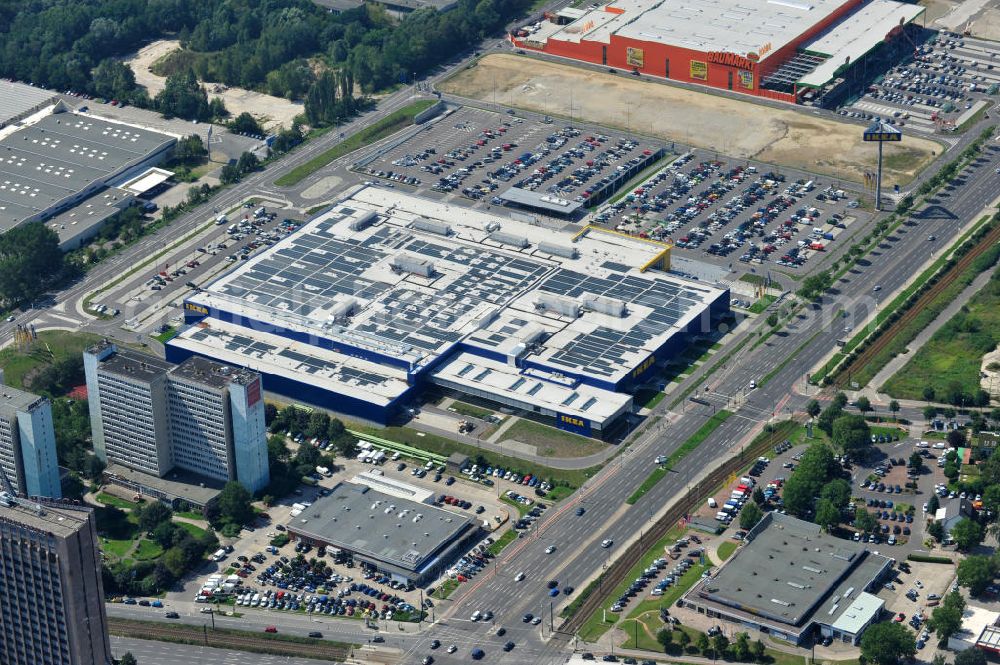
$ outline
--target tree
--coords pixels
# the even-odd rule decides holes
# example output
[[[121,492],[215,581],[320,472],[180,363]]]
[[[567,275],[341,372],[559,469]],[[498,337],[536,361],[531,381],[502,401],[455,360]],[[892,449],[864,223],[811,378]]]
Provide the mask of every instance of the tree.
[[[126,652],[121,658],[118,662],[121,665],[138,665],[137,660],[131,652]]]
[[[934,419],[937,415],[937,408],[929,405],[924,407],[923,411],[923,415],[925,420],[930,421]]]
[[[765,646],[761,640],[757,638],[750,646],[750,652],[753,660],[759,662],[764,658],[765,654]]]
[[[863,415],[868,412],[872,410],[872,406],[870,401],[867,397],[862,395],[856,401],[856,407]]]
[[[815,523],[829,533],[839,524],[841,514],[839,509],[828,499],[820,499],[816,505]]]
[[[940,507],[939,497],[935,494],[933,494],[928,501],[928,505],[927,514],[933,516]]]
[[[172,515],[171,509],[161,502],[155,500],[148,503],[139,511],[138,520],[139,527],[144,531],[153,531],[158,525],[171,519]]]
[[[898,419],[898,415],[897,415],[901,408],[900,403],[896,400],[891,400],[888,407],[890,412],[893,414],[893,419]]]
[[[818,416],[821,412],[822,408],[819,402],[814,399],[810,399],[807,403],[805,407],[805,411],[809,416],[814,418]]]
[[[924,400],[930,402],[935,400],[936,392],[934,388],[930,386],[925,386],[922,393]]]
[[[954,665],[985,665],[988,663],[984,652],[977,648],[970,648],[959,652],[955,656]]]
[[[972,596],[979,596],[992,583],[997,571],[996,564],[991,557],[982,555],[968,556],[959,563],[957,570],[957,581],[960,586],[968,588]]]
[[[967,552],[982,542],[984,534],[982,526],[974,520],[967,518],[963,518],[952,527],[950,535],[955,541],[957,547],[960,551]]]
[[[228,126],[231,131],[238,134],[245,134],[255,136],[262,136],[264,132],[257,120],[249,112],[243,112],[231,121]]]
[[[109,99],[124,100],[130,99],[136,91],[136,82],[133,70],[120,60],[109,58],[101,61],[95,69],[93,75],[93,89],[98,95]]]
[[[152,532],[152,540],[165,549],[173,545],[178,527],[173,522],[167,521],[163,521],[154,528]]]
[[[656,638],[660,645],[667,651],[673,642],[673,631],[669,628],[662,628],[656,633]]]
[[[957,448],[964,446],[966,443],[966,436],[964,430],[958,429],[952,429],[947,436],[947,441],[950,447]]]
[[[707,653],[711,647],[710,641],[708,637],[705,633],[699,633],[695,641],[695,645],[699,652],[703,655]]]
[[[867,629],[862,637],[860,645],[862,654],[867,661],[876,665],[895,665],[902,660],[915,655],[915,644],[913,634],[900,623],[891,622],[887,623],[876,623]]]
[[[755,503],[751,502],[751,503],[746,504],[740,513],[740,524],[741,528],[748,530],[754,527],[760,520],[763,516],[763,512],[759,506]]]
[[[749,637],[746,632],[741,632],[736,636],[736,640],[732,644],[730,650],[733,659],[740,662],[744,662],[748,660],[750,655]]]
[[[920,453],[915,451],[910,456],[908,462],[909,467],[918,474],[922,473],[924,469],[923,457]]]
[[[854,457],[863,455],[863,451],[867,450],[871,440],[871,433],[868,424],[861,416],[853,415],[841,415],[833,423],[832,439],[834,444],[846,453]]]
[[[773,328],[777,326],[779,322],[779,318],[776,313],[772,313],[767,316],[766,321],[767,325]]]
[[[67,499],[71,499],[82,500],[86,490],[85,486],[78,474],[70,472],[66,474],[61,480],[61,488],[62,498]]]
[[[854,526],[861,533],[871,533],[879,526],[873,515],[863,508],[861,507],[857,507],[855,513]]]
[[[759,506],[763,506],[766,502],[766,498],[762,489],[760,486],[756,486],[752,494],[753,502]]]
[[[931,617],[931,624],[939,640],[945,640],[951,635],[960,629],[962,624],[962,611],[954,607],[942,606],[934,608]]]
[[[940,521],[934,520],[927,527],[927,533],[936,541],[941,543],[944,539],[946,534],[943,525]]]
[[[722,632],[718,632],[713,636],[712,641],[713,650],[716,656],[723,656],[729,648],[729,639]]]
[[[219,521],[224,524],[232,524],[240,526],[250,523],[255,516],[250,502],[252,498],[248,490],[236,481],[230,481],[225,485],[216,502],[218,507]]]
[[[679,631],[676,637],[676,641],[678,645],[682,651],[687,647],[691,640],[690,636],[684,631]]]
[[[188,120],[208,121],[211,117],[211,113],[206,93],[199,83],[193,70],[189,68],[167,76],[164,88],[155,98],[156,107],[165,117],[177,117]]]
[[[70,272],[63,253],[59,248],[59,237],[53,229],[43,223],[28,223],[9,229],[0,236],[0,305],[13,306],[33,299],[40,295],[59,278],[69,276]]]

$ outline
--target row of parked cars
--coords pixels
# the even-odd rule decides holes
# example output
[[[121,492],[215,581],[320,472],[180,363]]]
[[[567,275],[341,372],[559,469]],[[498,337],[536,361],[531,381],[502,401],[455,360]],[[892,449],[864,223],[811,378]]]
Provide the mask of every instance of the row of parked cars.
[[[667,568],[669,560],[661,557],[655,560],[641,575],[631,582],[629,586],[611,607],[611,612],[622,612],[628,604],[631,598],[635,597],[642,591]],[[650,595],[657,596],[662,595],[666,588],[676,583],[680,578],[693,564],[692,558],[679,559],[671,569],[655,586]],[[691,552],[688,556],[695,555],[701,551],[700,548]]]

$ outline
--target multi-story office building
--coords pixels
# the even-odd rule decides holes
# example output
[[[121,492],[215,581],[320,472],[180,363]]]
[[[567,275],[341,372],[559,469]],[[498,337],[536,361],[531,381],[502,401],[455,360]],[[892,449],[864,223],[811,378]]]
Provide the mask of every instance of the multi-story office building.
[[[104,341],[84,352],[84,363],[95,453],[105,463],[113,461],[133,469],[161,477],[169,471],[173,464],[168,437],[169,431],[167,416],[167,374],[173,365],[163,360],[127,349],[118,349],[115,344]]]
[[[0,468],[4,472],[14,491],[21,495],[61,498],[60,480],[51,411],[51,404],[48,399],[0,384]]]
[[[102,460],[162,478],[172,469],[180,469],[218,481],[237,480],[252,492],[262,489],[269,483],[263,397],[259,374],[194,356],[178,366],[154,357],[117,347],[113,343],[104,342],[87,350],[84,354],[95,451]]]
[[[45,500],[39,502],[17,499],[3,492],[0,496],[0,599],[0,661],[6,665],[110,665],[112,661],[104,604],[97,534],[92,512],[89,508]]]

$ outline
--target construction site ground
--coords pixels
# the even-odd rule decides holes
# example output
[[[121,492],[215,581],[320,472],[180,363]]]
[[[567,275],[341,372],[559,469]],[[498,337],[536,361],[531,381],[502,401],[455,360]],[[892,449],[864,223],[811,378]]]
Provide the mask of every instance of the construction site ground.
[[[294,117],[304,111],[302,105],[286,99],[236,87],[220,88],[220,92],[213,92],[214,84],[204,84],[210,98],[217,96],[221,97],[232,116],[236,116],[243,112],[248,112],[258,120],[267,131],[280,126],[290,126]],[[156,61],[181,48],[178,40],[158,40],[149,44],[125,60],[125,63],[131,67],[139,84],[147,88],[149,94],[152,98],[164,88],[166,79],[152,72],[151,68]]]
[[[840,179],[861,182],[865,171],[875,169],[876,151],[861,141],[862,126],[811,115],[803,109],[783,108],[647,81],[627,75],[596,72],[568,64],[531,59],[529,67],[524,56],[491,53],[438,86],[442,91],[468,98],[621,128],[730,155],[829,175]],[[886,144],[886,184],[907,184],[944,149],[937,142],[908,136],[901,144]]]

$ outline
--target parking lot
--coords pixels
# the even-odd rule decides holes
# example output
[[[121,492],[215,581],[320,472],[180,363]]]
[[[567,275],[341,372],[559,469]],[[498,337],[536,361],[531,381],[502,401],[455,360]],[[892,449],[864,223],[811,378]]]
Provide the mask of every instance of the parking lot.
[[[1000,45],[941,31],[937,37],[920,46],[911,60],[895,67],[874,83],[862,97],[839,111],[840,115],[866,120],[877,116],[892,124],[925,133],[950,130],[979,109],[1000,86]]]
[[[620,134],[591,132],[569,125],[532,121],[516,116],[462,107],[363,167],[363,173],[415,188],[418,193],[454,195],[495,205],[503,205],[500,195],[512,187],[557,199],[585,204],[590,200],[601,200],[614,193],[628,178],[615,177],[627,171],[641,168],[655,158],[662,145],[647,144]]]
[[[618,231],[673,243],[677,248],[732,265],[734,259],[749,264],[773,263],[784,267],[799,267],[837,241],[843,233],[853,234],[856,221],[865,221],[870,216],[856,208],[855,196],[836,183],[802,174],[774,171],[762,165],[713,156],[703,151],[693,151],[683,155],[651,176],[619,201],[599,209],[593,220]]]

